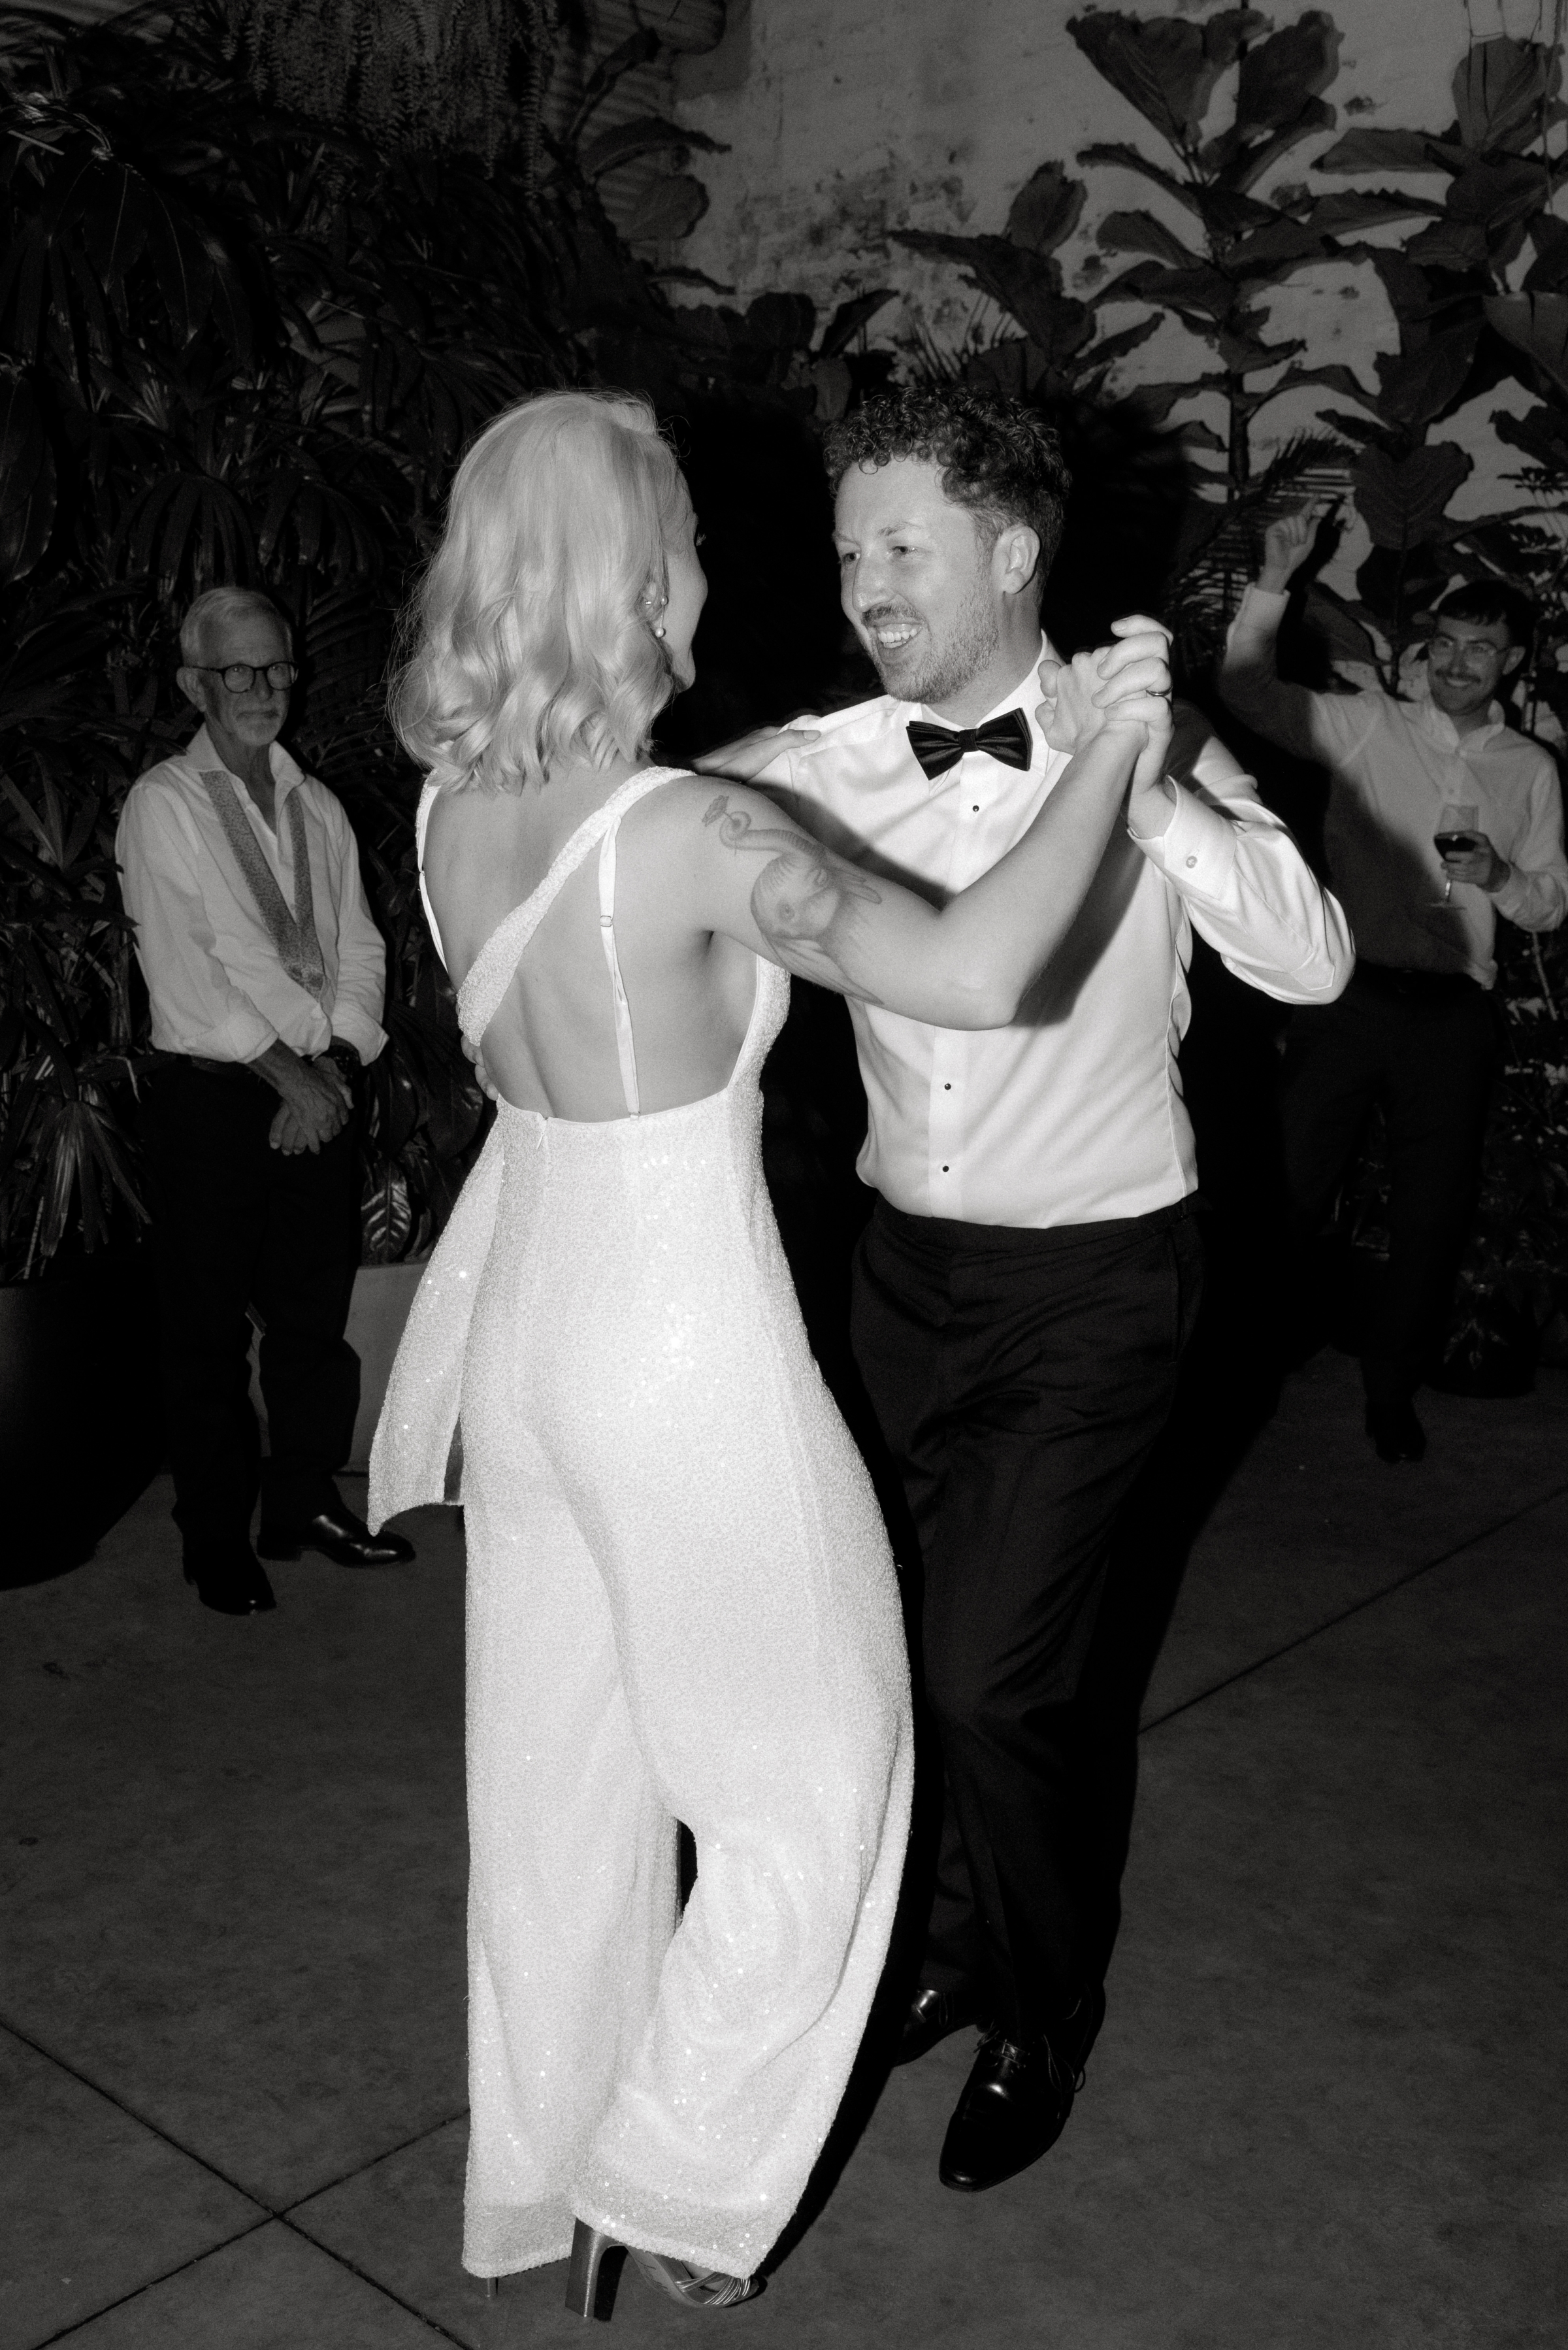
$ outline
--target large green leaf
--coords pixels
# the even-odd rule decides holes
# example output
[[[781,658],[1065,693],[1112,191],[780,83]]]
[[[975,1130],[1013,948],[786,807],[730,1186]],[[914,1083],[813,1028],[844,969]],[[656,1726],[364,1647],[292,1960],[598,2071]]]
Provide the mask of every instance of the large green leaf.
[[[1554,293],[1520,294],[1487,297],[1482,305],[1487,321],[1506,341],[1528,356],[1563,390],[1568,392],[1568,296]]]
[[[1010,241],[1036,254],[1046,255],[1054,251],[1075,229],[1083,212],[1087,192],[1084,183],[1069,175],[1060,161],[1047,161],[1029,178],[1014,199],[1008,214],[1005,233]]]
[[[586,143],[579,153],[579,167],[591,181],[608,172],[656,151],[672,151],[682,164],[690,151],[726,152],[727,145],[704,133],[659,117],[641,117],[618,124]]]
[[[1562,410],[1542,403],[1520,417],[1506,410],[1493,411],[1490,421],[1499,440],[1521,450],[1539,464],[1568,479],[1568,416]]]
[[[1108,9],[1068,19],[1067,31],[1097,71],[1172,144],[1181,149],[1196,143],[1216,84],[1250,32],[1267,31],[1268,20],[1251,10],[1225,10],[1206,27],[1177,17],[1138,18]]]
[[[1441,539],[1444,513],[1454,493],[1473,469],[1473,459],[1450,442],[1428,442],[1396,460],[1378,448],[1366,449],[1355,463],[1351,476],[1356,504],[1375,546],[1401,552]]]
[[[1241,63],[1236,111],[1237,125],[1245,130],[1277,130],[1297,120],[1307,99],[1324,91],[1337,73],[1340,34],[1332,18],[1321,10],[1311,10],[1246,50]]]
[[[639,197],[636,213],[628,228],[632,243],[677,242],[687,235],[707,210],[709,199],[704,185],[690,174],[673,173],[656,180]]]
[[[773,292],[755,296],[744,314],[743,338],[753,346],[789,354],[810,349],[815,328],[815,307],[807,296]]]
[[[1418,130],[1360,127],[1347,133],[1316,161],[1316,170],[1338,173],[1386,170],[1456,172],[1468,168],[1474,158],[1462,147]]]
[[[130,513],[119,536],[118,549],[132,575],[152,577],[169,593],[181,587],[193,589],[254,577],[254,547],[250,520],[243,504],[227,484],[203,473],[171,472],[152,482]]]
[[[1445,220],[1431,224],[1408,241],[1404,250],[1407,258],[1421,267],[1465,276],[1485,268],[1492,247],[1485,229],[1476,224]]]
[[[1210,193],[1200,183],[1179,177],[1143,155],[1139,150],[1123,142],[1101,142],[1079,150],[1076,159],[1082,165],[1101,165],[1127,170],[1153,182],[1185,208],[1204,217],[1204,205]]]
[[[1093,325],[1090,307],[1062,294],[1059,266],[1053,258],[1028,250],[1002,236],[963,238],[926,232],[895,232],[895,240],[910,249],[935,257],[948,258],[965,267],[977,289],[988,294],[1023,327],[1027,336],[1045,350],[1060,348],[1064,335],[1079,332],[1079,341],[1086,340]]]
[[[1186,318],[1198,317],[1206,327],[1227,317],[1238,300],[1238,288],[1221,271],[1207,265],[1168,269],[1155,261],[1138,263],[1099,293],[1098,300],[1137,298],[1159,302]]]
[[[1205,257],[1186,245],[1150,213],[1142,211],[1113,212],[1102,218],[1096,235],[1104,251],[1143,254],[1177,269],[1206,266]]]
[[[1529,293],[1562,290],[1568,283],[1568,223],[1544,213],[1531,222],[1530,234],[1536,255],[1525,277],[1522,290]]]
[[[1293,272],[1302,263],[1326,257],[1331,248],[1326,239],[1310,226],[1282,218],[1237,242],[1224,255],[1225,270],[1241,277],[1275,280]]]
[[[1387,189],[1335,192],[1316,199],[1303,224],[1321,234],[1337,236],[1412,216],[1441,214],[1442,206],[1431,199],[1407,195]]]
[[[1478,225],[1491,235],[1544,208],[1551,192],[1550,176],[1542,165],[1520,158],[1474,163],[1454,181],[1448,193],[1447,211],[1455,221]]]
[[[818,354],[825,359],[833,359],[843,353],[857,336],[886,305],[896,297],[895,288],[881,288],[849,299],[839,305],[823,333]]]
[[[1480,151],[1531,141],[1542,128],[1543,109],[1557,93],[1562,77],[1556,47],[1501,36],[1474,43],[1454,73],[1452,87],[1460,136],[1466,147]]]
[[[1397,354],[1379,356],[1377,362],[1380,389],[1378,409],[1384,418],[1409,426],[1422,427],[1438,420],[1454,407],[1471,371],[1482,321],[1473,318],[1431,337]]]

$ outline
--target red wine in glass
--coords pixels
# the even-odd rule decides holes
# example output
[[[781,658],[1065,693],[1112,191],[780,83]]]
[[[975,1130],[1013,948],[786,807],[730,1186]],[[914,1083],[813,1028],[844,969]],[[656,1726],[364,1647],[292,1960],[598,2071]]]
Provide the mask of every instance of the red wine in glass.
[[[1474,847],[1478,837],[1480,806],[1461,804],[1446,804],[1440,808],[1433,843],[1441,856],[1450,853],[1461,853]],[[1452,901],[1452,875],[1445,869],[1442,876],[1443,898],[1437,904],[1448,907]]]

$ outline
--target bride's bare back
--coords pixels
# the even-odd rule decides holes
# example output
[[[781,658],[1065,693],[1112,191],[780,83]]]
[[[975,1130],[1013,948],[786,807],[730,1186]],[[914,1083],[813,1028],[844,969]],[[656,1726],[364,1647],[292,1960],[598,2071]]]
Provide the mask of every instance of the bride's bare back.
[[[651,794],[630,808],[619,828],[614,918],[616,948],[633,1024],[641,1113],[649,1114],[707,1097],[727,1084],[750,1017],[755,984],[754,956],[734,939],[697,926],[687,910],[691,820],[670,822],[668,800],[713,797],[713,786],[694,779]],[[609,978],[602,944],[595,857],[570,877],[545,915],[484,1038],[485,1066],[502,1096],[515,1107],[573,1121],[596,1122],[626,1116]],[[538,886],[574,832],[638,768],[619,761],[610,767],[513,793],[442,792],[431,808],[422,868],[453,983],[460,986],[490,933]]]

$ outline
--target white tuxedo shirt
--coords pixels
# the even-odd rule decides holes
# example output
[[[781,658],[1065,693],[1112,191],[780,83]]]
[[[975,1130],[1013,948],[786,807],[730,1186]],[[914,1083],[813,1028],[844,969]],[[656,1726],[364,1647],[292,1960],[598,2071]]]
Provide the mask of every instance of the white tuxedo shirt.
[[[1071,932],[1011,1026],[980,1033],[943,1029],[850,1000],[870,1118],[857,1171],[894,1206],[911,1214],[993,1225],[1042,1228],[1144,1215],[1181,1200],[1198,1182],[1192,1129],[1182,1101],[1178,1051],[1190,1012],[1185,976],[1195,928],[1240,977],[1284,1003],[1326,1003],[1344,988],[1354,962],[1347,922],[1238,764],[1195,712],[1181,712],[1168,769],[1180,788],[1168,829],[1140,841],[1118,828]],[[1040,691],[1034,670],[987,717],[1020,707],[1030,723],[1033,756],[1025,773],[974,753],[929,783],[908,746],[907,722],[937,714],[886,696],[803,723],[821,729],[820,742],[783,754],[757,780],[794,795],[804,821],[836,850],[942,903],[986,871],[1021,837],[1069,763],[1045,744],[1034,717]]]
[[[340,801],[275,742],[270,750],[279,827],[271,830],[242,782],[234,778],[237,801],[290,907],[295,903],[292,843],[283,813],[291,793],[300,795],[311,876],[315,922],[328,983],[321,1002],[288,976],[201,778],[202,770],[224,767],[203,724],[182,753],[144,773],[127,796],[116,835],[124,902],[137,927],[136,950],[149,989],[154,1048],[223,1061],[251,1062],[280,1039],[299,1055],[314,1056],[340,1036],[368,1063],[381,1052],[387,955],[361,888],[357,842]]]

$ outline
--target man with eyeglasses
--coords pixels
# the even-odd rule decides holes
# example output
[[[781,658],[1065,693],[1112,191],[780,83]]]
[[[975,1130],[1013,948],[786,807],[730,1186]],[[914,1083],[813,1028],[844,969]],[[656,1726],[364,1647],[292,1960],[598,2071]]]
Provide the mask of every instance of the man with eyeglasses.
[[[1293,1012],[1281,1093],[1285,1170],[1301,1273],[1308,1274],[1305,1249],[1324,1221],[1375,1101],[1386,1113],[1389,1162],[1388,1260],[1362,1344],[1367,1435],[1385,1461],[1419,1461],[1427,1443],[1412,1397],[1438,1366],[1480,1183],[1488,1106],[1501,1058],[1501,1029],[1493,997],[1497,915],[1532,933],[1555,930],[1568,915],[1562,793],[1552,754],[1508,725],[1501,696],[1526,660],[1533,619],[1522,597],[1496,580],[1456,587],[1437,605],[1422,681],[1408,700],[1376,691],[1316,692],[1279,679],[1273,649],[1293,580],[1311,556],[1324,508],[1309,506],[1269,526],[1262,564],[1233,621],[1218,681],[1225,701],[1262,735],[1328,768],[1330,793],[1324,833],[1334,888],[1351,919],[1359,961],[1349,987],[1335,1003]]]
[[[116,840],[124,895],[150,998],[156,1065],[143,1087],[142,1125],[161,1321],[161,1366],[185,1575],[205,1606],[231,1616],[265,1612],[276,1603],[249,1533],[259,1486],[262,1556],[290,1559],[311,1548],[346,1565],[389,1565],[414,1555],[399,1536],[373,1537],[340,1498],[332,1473],[348,1455],[358,1399],[358,1360],[344,1337],[358,1250],[351,1073],[381,1052],[386,950],[363,899],[355,839],[339,801],[278,743],[296,673],[287,623],[263,594],[223,587],[196,598],[182,624],[179,688],[204,722],[182,754],[149,769],[128,794]],[[264,1467],[249,1394],[250,1308],[263,1326],[259,1363],[271,1451]]]

